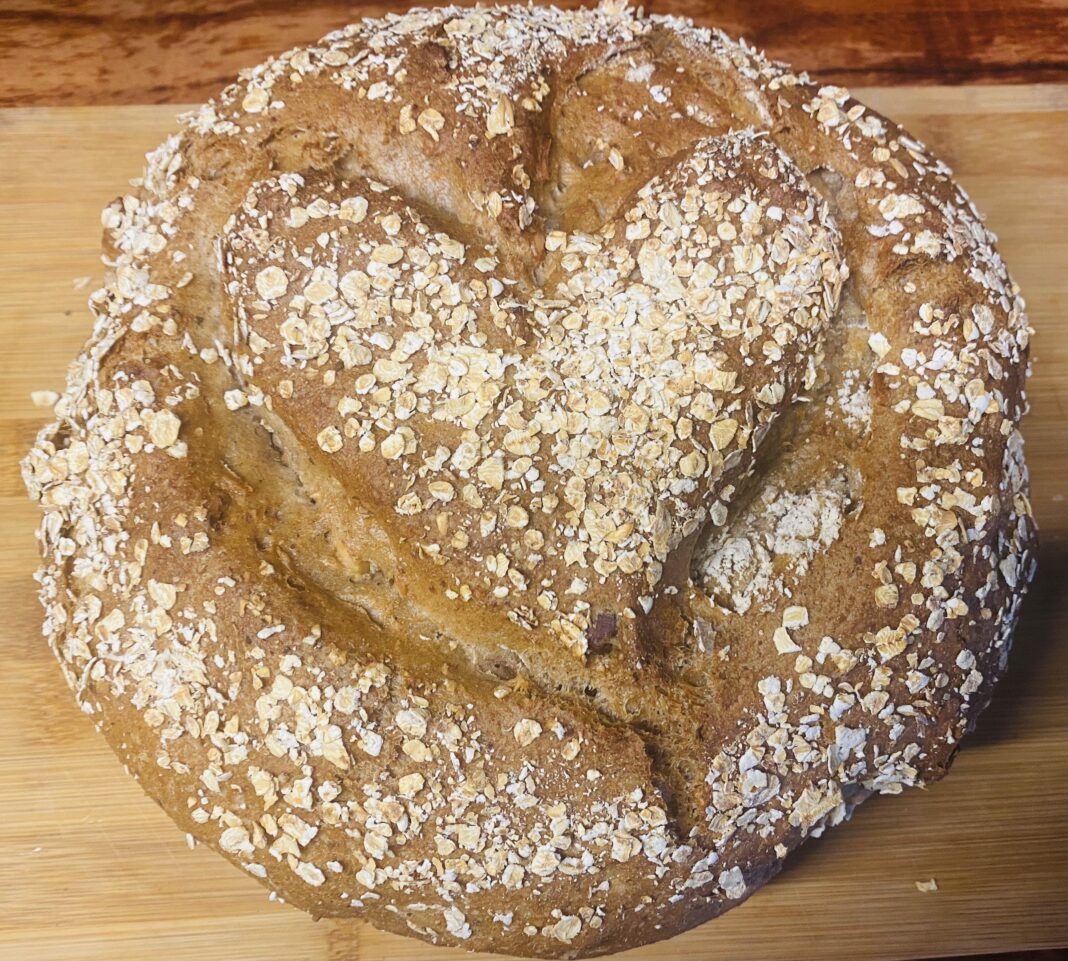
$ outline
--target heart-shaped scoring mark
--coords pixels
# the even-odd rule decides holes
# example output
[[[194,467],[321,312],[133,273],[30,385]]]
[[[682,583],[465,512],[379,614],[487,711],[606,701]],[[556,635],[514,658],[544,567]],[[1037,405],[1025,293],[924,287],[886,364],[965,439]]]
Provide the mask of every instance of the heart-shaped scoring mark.
[[[685,552],[706,520],[724,523],[727,502],[765,432],[809,375],[847,271],[827,209],[791,161],[768,140],[748,130],[701,141],[638,190],[595,235],[548,232],[536,289],[499,273],[494,251],[470,249],[436,225],[433,212],[416,208],[386,186],[362,179],[340,181],[331,173],[286,174],[256,183],[226,229],[222,253],[247,392],[299,436],[318,439],[312,457],[333,473],[356,501],[382,518],[397,551],[432,576],[420,579],[436,597],[458,605],[474,598],[522,627],[547,627],[580,654],[604,611],[632,617],[650,611],[656,594],[679,578],[664,571],[673,551]]]

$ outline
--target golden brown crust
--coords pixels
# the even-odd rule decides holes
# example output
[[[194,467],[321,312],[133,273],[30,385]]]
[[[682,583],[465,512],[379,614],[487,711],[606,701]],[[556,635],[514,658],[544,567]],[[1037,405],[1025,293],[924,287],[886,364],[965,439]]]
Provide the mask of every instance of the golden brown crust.
[[[421,11],[355,25],[247,73],[150,156],[142,184],[103,212],[109,284],[92,298],[99,323],[24,471],[42,507],[44,628],[78,697],[134,775],[179,824],[295,904],[318,915],[354,916],[432,941],[546,957],[601,953],[669,936],[734,905],[775,873],[792,847],[840,820],[865,796],[940,777],[1004,668],[1020,599],[1033,570],[1033,532],[1019,432],[1029,333],[1021,300],[969,199],[918,142],[837,88],[821,88],[717,32],[607,7],[570,13],[538,8]]]

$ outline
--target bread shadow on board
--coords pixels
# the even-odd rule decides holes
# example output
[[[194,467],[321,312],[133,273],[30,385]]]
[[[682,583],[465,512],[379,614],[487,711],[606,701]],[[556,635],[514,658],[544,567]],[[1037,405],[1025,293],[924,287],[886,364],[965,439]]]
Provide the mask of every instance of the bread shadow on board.
[[[978,718],[975,729],[963,739],[961,751],[1017,739],[1032,725],[1035,694],[1051,687],[1049,678],[1063,675],[1066,665],[1065,651],[1068,616],[1068,597],[1064,591],[1063,576],[1068,567],[1068,548],[1061,543],[1045,547],[1040,543],[1037,575],[1022,603],[1021,615],[1014,634],[1013,648],[1009,656],[1007,671],[994,690],[991,702]]]

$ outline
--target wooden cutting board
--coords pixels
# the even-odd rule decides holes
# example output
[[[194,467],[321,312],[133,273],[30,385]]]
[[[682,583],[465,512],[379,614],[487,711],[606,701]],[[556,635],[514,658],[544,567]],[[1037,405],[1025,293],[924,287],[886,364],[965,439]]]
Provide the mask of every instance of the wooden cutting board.
[[[1068,515],[1068,87],[869,88],[858,95],[908,126],[953,165],[1001,238],[1001,248],[1027,297],[1036,337],[1026,436],[1042,539],[1041,576],[1026,604],[1009,675],[945,782],[895,798],[875,798],[844,825],[795,854],[779,879],[723,918],[664,944],[629,952],[630,958],[878,958],[987,952],[1068,945]],[[0,958],[397,958],[451,958],[465,955],[378,933],[356,922],[317,922],[291,908],[269,903],[263,889],[207,849],[189,850],[181,834],[124,772],[73,702],[42,639],[34,588],[36,510],[25,498],[16,465],[48,413],[31,405],[30,391],[60,388],[65,367],[90,329],[85,297],[99,279],[99,211],[140,169],[140,156],[173,129],[174,107],[83,107],[0,110],[0,534],[0,637],[4,682],[0,708]],[[939,891],[921,894],[914,882],[936,878]]]

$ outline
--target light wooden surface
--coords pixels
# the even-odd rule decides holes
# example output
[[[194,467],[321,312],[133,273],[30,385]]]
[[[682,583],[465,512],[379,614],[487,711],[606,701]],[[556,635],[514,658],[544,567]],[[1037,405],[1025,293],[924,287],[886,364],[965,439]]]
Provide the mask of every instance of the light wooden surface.
[[[1025,429],[1042,540],[1040,578],[1026,607],[1010,674],[945,782],[896,798],[878,798],[863,806],[850,823],[811,843],[790,861],[781,878],[721,919],[667,943],[632,952],[632,958],[887,958],[1014,950],[1068,945],[1068,548],[1068,151],[1068,87],[871,88],[860,94],[940,150],[986,212],[1028,301],[1035,329],[1032,412]],[[139,172],[139,157],[172,128],[173,106],[0,110],[0,534],[0,609],[4,683],[0,706],[0,958],[446,958],[463,956],[376,932],[357,923],[316,922],[290,908],[268,903],[262,888],[207,850],[188,850],[181,835],[128,777],[75,706],[39,634],[40,617],[33,590],[35,508],[25,500],[16,465],[46,414],[30,405],[30,390],[59,387],[65,363],[77,352],[90,324],[84,303],[91,285],[75,289],[74,278],[98,278],[99,208]],[[934,877],[938,893],[919,893],[913,882]]]

